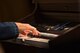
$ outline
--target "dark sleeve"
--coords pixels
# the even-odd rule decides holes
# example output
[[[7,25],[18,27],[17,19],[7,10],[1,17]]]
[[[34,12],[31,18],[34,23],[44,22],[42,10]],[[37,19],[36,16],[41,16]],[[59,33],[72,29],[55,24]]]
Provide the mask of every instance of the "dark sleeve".
[[[18,30],[17,26],[16,26],[15,22],[0,22],[0,40],[8,39],[15,38],[17,37],[19,33]]]

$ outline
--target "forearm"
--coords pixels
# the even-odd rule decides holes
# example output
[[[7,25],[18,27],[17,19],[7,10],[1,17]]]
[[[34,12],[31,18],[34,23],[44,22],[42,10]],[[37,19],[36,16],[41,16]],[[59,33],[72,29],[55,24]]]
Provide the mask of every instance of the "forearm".
[[[18,36],[19,32],[17,27],[15,23],[16,22],[0,22],[0,39],[5,39],[16,38]]]

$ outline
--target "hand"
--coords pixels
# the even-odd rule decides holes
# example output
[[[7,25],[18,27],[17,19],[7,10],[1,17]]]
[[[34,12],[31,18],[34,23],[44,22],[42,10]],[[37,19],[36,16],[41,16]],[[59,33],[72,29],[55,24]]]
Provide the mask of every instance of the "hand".
[[[32,35],[38,36],[40,32],[34,27],[29,24],[21,23],[17,23],[16,21],[16,24],[18,28],[20,33],[24,35],[29,35],[27,34],[32,33]]]

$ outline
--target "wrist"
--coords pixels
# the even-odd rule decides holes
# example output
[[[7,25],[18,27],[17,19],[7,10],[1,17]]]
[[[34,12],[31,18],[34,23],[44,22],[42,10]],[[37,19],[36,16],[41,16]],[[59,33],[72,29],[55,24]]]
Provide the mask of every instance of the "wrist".
[[[19,32],[23,31],[21,29],[22,23],[20,23],[16,22],[16,24],[18,28]]]

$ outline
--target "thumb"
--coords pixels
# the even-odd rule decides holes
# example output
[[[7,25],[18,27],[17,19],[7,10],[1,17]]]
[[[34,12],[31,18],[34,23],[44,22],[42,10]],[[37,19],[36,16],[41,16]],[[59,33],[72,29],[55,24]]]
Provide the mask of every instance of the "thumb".
[[[29,30],[24,30],[24,33],[22,34],[27,35],[32,32]]]

